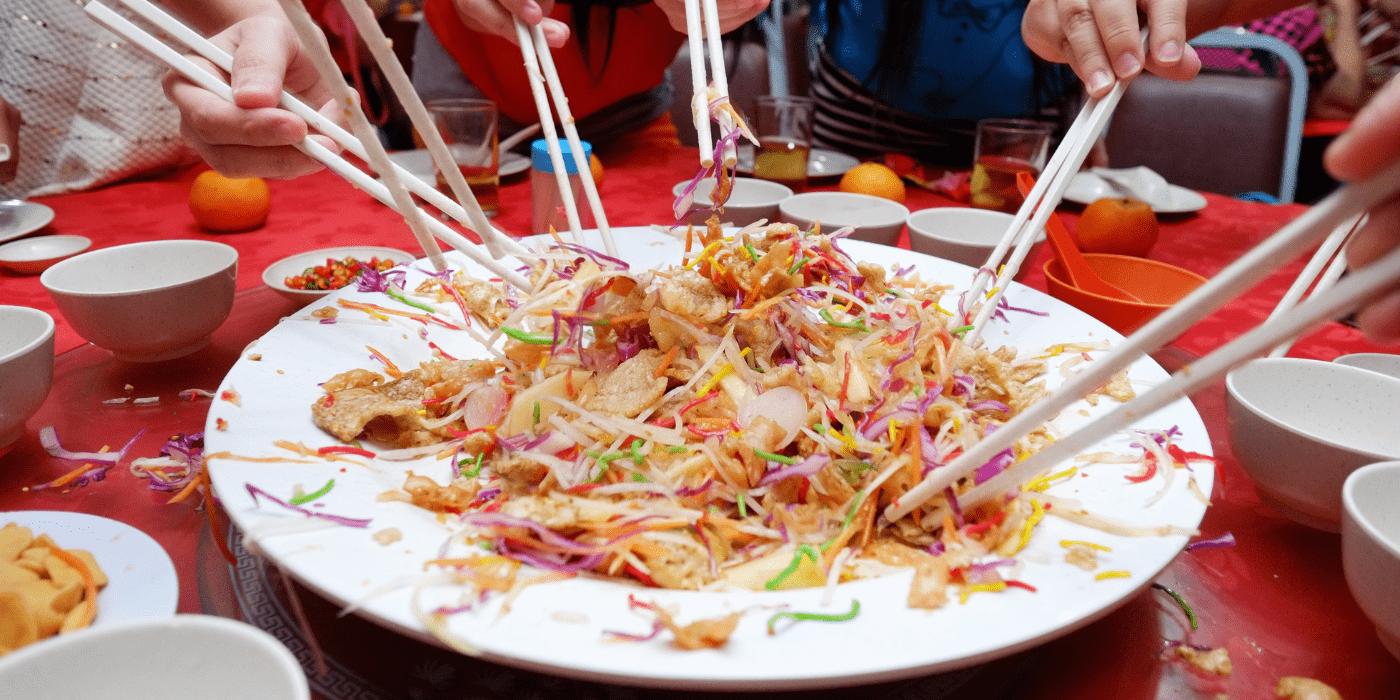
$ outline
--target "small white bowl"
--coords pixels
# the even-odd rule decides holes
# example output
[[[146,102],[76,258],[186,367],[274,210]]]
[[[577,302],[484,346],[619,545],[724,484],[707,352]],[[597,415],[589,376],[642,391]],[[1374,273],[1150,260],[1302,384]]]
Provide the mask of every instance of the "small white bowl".
[[[54,364],[55,321],[46,313],[29,307],[13,306],[0,306],[0,354],[0,449],[7,447],[23,434],[25,423],[42,405],[51,388]]]
[[[1341,529],[1342,564],[1345,577],[1354,598],[1368,618],[1374,623],[1381,642],[1396,658],[1400,659],[1400,594],[1400,506],[1400,460],[1370,464],[1355,471],[1345,481],[1342,496],[1344,507]]]
[[[730,197],[719,215],[721,222],[741,227],[762,219],[772,223],[777,222],[780,202],[794,195],[793,191],[783,184],[759,179],[739,177],[735,179]],[[712,204],[711,195],[715,186],[714,178],[705,178],[698,183],[694,191],[694,205],[702,208],[688,214],[683,221],[696,226],[704,225],[713,213],[710,208]],[[678,198],[690,184],[690,179],[677,183],[672,189],[672,195]]]
[[[1357,468],[1379,461],[1400,459],[1400,432],[1395,429],[1395,414],[1400,411],[1400,381],[1371,371],[1340,364],[1297,358],[1267,358],[1250,361],[1231,371],[1226,378],[1229,436],[1233,454],[1255,485],[1259,497],[1274,510],[1304,525],[1332,532],[1339,531],[1342,514],[1342,484]]]
[[[226,618],[203,615],[182,615],[167,618],[138,621],[109,627],[90,628],[45,639],[0,657],[0,687],[11,698],[134,700],[309,700],[310,692],[305,674],[294,655],[275,637],[251,625]]]
[[[385,247],[361,246],[348,246],[310,251],[283,258],[265,268],[262,277],[264,284],[292,300],[308,304],[328,294],[334,290],[316,290],[294,289],[285,284],[286,278],[302,275],[308,268],[324,265],[327,259],[340,260],[350,257],[366,262],[375,257],[392,260],[397,267],[416,260],[417,256],[401,250]]]
[[[823,233],[833,233],[848,225],[856,228],[849,238],[894,246],[910,214],[906,207],[894,201],[875,196],[855,193],[819,191],[797,194],[783,201],[779,207],[781,221],[795,224],[806,231],[819,221]]]
[[[65,318],[83,338],[114,353],[121,361],[154,362],[182,357],[203,348],[231,311],[237,276],[238,251],[226,244],[202,240],[179,239],[150,241],[99,249],[59,262],[44,272],[40,279]]]
[[[0,245],[0,265],[22,274],[38,274],[54,264],[82,252],[91,246],[91,240],[85,237],[74,235],[54,235],[23,239]]]
[[[977,268],[984,265],[1014,220],[1013,215],[998,211],[964,207],[938,207],[912,212],[907,222],[912,250]],[[1014,279],[1021,280],[1030,271],[1046,238],[1043,231],[1023,261]]]
[[[1400,355],[1385,353],[1357,353],[1337,357],[1333,361],[1334,363],[1357,367],[1377,372],[1400,379]]]

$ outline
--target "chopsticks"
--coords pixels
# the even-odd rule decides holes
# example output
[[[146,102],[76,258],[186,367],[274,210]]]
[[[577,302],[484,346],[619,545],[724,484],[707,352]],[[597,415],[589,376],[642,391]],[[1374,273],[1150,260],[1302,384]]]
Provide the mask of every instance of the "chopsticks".
[[[518,243],[492,226],[473,198],[467,204],[475,210],[470,213],[460,204],[400,166],[391,163],[393,173],[416,194],[453,219],[477,232],[493,256],[499,258],[503,254],[528,255],[528,251]],[[119,0],[128,8],[226,72],[232,72],[232,56],[147,0]],[[368,162],[368,153],[359,139],[288,92],[282,91],[280,105],[296,114],[317,130],[332,139],[343,148]],[[436,134],[435,129],[419,130],[425,134]],[[371,45],[377,42],[367,41]]]
[[[114,32],[166,63],[189,80],[231,102],[233,98],[231,89],[222,77],[201,68],[179,53],[97,1],[93,0],[84,7],[85,11]],[[326,165],[334,172],[386,205],[398,210],[393,195],[387,187],[317,142],[308,138],[296,145],[298,149]],[[506,282],[524,290],[533,288],[529,282],[515,270],[494,259],[482,248],[431,216],[424,216],[424,220],[433,235],[483,266]],[[347,111],[357,112],[357,108]]]
[[[1332,286],[1339,279],[1346,268],[1345,255],[1338,252],[1349,238],[1366,221],[1366,216],[1354,216],[1341,223],[1324,241],[1269,316],[1269,320],[1279,317],[1295,306],[1312,284],[1312,294],[1319,294]],[[1268,357],[1281,357],[1287,354],[1296,338],[1290,338],[1271,350]]]
[[[996,283],[974,319],[968,320],[960,309],[949,321],[949,331],[971,325],[962,339],[970,346],[975,344],[988,320],[995,312],[1001,298],[1050,217],[1103,129],[1126,89],[1127,81],[1119,80],[1108,94],[1101,98],[1091,98],[1083,106],[1018,210],[1007,231],[982,268],[978,270],[964,298],[969,305],[982,296],[986,282],[995,275]],[[1012,255],[1003,261],[1009,250]],[[1145,44],[1146,30],[1142,37]]]
[[[608,255],[616,257],[618,253],[594,182],[591,176],[591,165],[584,153],[575,123],[543,32],[538,26],[528,29],[524,23],[516,18],[515,28],[545,139],[573,238],[578,243],[582,243],[581,224],[568,173],[564,163],[550,107],[551,96],[571,148],[573,160]],[[546,84],[549,92],[546,96]]]
[[[702,45],[702,36],[709,50],[710,71],[716,100],[728,101],[729,96],[716,0],[685,0],[687,31],[692,80],[692,110],[697,136],[700,163],[705,169],[714,165],[714,146],[710,124],[712,99],[706,81],[704,49]],[[725,142],[720,162],[727,168],[733,168],[737,163],[737,149],[732,139]],[[714,117],[724,135],[738,126],[727,111],[721,111]]]
[[[932,471],[922,482],[890,504],[883,515],[891,523],[991,460],[997,453],[1056,416],[1062,410],[1107,382],[1113,375],[1140,356],[1164,346],[1197,322],[1267,276],[1279,262],[1300,255],[1348,218],[1366,210],[1400,189],[1400,161],[1371,177],[1338,190],[1237,260],[1181,301],[1153,319],[1100,360],[1082,365],[1085,369],[947,464]],[[1205,385],[1237,364],[1324,319],[1344,313],[1369,296],[1400,279],[1400,248],[1369,266],[1355,272],[1321,295],[1314,294],[1303,304],[1278,318],[1272,319],[1173,375],[1169,380],[1045,448],[959,497],[960,507],[967,508],[1013,488],[1024,480]]]

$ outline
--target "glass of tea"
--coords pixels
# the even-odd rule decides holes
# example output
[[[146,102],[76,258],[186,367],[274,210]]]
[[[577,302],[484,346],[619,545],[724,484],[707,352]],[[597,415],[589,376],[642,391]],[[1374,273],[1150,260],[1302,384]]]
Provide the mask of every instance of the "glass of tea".
[[[499,210],[499,163],[498,140],[499,129],[497,104],[490,100],[455,98],[428,101],[425,106],[444,141],[456,165],[484,212],[489,216],[495,216]],[[441,172],[435,165],[437,189],[450,196],[454,195]]]
[[[812,99],[803,97],[757,96],[754,117],[750,125],[760,144],[755,153],[753,172],[754,177],[780,183],[797,192],[804,190],[807,182],[808,160],[811,147],[814,104]]]
[[[1051,123],[1020,119],[981,119],[977,124],[973,170],[970,181],[970,203],[975,207],[997,210],[1015,214],[1023,201],[1016,184],[1017,173],[1025,171],[1036,177],[1046,164],[1053,127]]]

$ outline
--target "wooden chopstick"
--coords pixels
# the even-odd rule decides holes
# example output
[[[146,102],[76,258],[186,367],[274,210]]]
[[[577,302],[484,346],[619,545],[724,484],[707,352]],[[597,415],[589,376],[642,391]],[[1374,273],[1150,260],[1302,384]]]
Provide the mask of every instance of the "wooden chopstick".
[[[976,470],[1015,441],[1055,417],[1062,410],[1107,382],[1113,375],[1139,357],[1166,345],[1197,322],[1267,276],[1279,264],[1302,254],[1350,216],[1365,211],[1400,188],[1400,161],[1373,176],[1338,190],[1241,257],[1180,302],[1155,317],[1100,360],[1082,365],[1085,369],[947,464],[932,471],[924,480],[885,509],[885,518],[892,522]],[[1269,322],[1179,372],[1167,383],[1115,410],[964,495],[960,501],[967,505],[973,492],[980,498],[1035,470],[1071,456],[1074,451],[1095,443],[1131,420],[1136,420],[1198,388],[1242,360],[1296,334],[1317,321],[1344,310],[1400,277],[1400,250],[1348,277],[1323,295],[1317,295],[1283,317]]]
[[[508,236],[498,231],[488,223],[482,229],[472,223],[477,217],[468,213],[461,204],[441,192],[431,183],[426,182],[396,164],[391,169],[413,192],[438,209],[463,225],[473,229],[487,242],[494,238],[497,248],[508,254],[529,256],[529,251]],[[232,72],[232,56],[147,0],[118,0],[131,10],[225,71]],[[368,161],[368,155],[359,139],[287,91],[282,91],[280,105],[296,114],[317,130],[358,157]],[[498,250],[487,247],[493,256],[499,258]]]
[[[1365,220],[1366,216],[1355,216],[1343,222],[1327,237],[1284,295],[1267,320],[1272,320],[1283,315],[1300,301],[1311,285],[1313,294],[1319,294],[1332,286],[1340,278],[1346,267],[1345,255],[1337,253],[1354,232],[1359,229]],[[1270,350],[1268,357],[1281,357],[1287,354],[1296,338],[1291,338]]]
[[[596,185],[591,175],[591,164],[583,152],[582,143],[548,44],[541,28],[537,25],[530,29],[535,49],[534,54],[538,61],[560,122],[571,147],[572,155],[584,192],[594,216],[595,225],[599,232],[608,255],[617,257],[618,253]],[[566,202],[574,202],[572,187],[561,192]],[[542,124],[548,119],[548,114],[540,114]]]
[[[196,84],[230,102],[234,100],[231,89],[222,77],[200,67],[168,46],[97,1],[93,0],[83,8],[98,21],[136,46],[150,53]],[[396,208],[393,198],[387,187],[341,157],[308,137],[295,147],[321,162],[339,175],[391,208]],[[505,281],[523,290],[532,290],[532,285],[515,270],[494,259],[483,249],[432,217],[424,217],[433,235],[480,264]]]
[[[402,215],[436,272],[442,272],[447,268],[441,252],[426,226],[425,215],[414,203],[410,192],[393,170],[391,162],[373,127],[361,109],[359,96],[345,82],[324,35],[299,0],[278,0],[298,36],[304,50],[330,88],[358,139],[365,148],[370,167],[380,174],[390,194],[396,210]]]

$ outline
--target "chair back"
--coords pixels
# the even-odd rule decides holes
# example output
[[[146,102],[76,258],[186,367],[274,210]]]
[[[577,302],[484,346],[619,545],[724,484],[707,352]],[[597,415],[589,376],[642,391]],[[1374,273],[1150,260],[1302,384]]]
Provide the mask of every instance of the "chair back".
[[[1292,202],[1296,191],[1299,156],[1308,96],[1308,82],[1305,65],[1297,50],[1276,37],[1231,29],[1217,29],[1192,39],[1192,46],[1251,50],[1272,55],[1281,75],[1245,70],[1204,72],[1189,82],[1175,82],[1144,74],[1133,80],[1116,110],[1104,140],[1112,168],[1146,165],[1174,184],[1229,195],[1258,191],[1268,193],[1283,202]]]

